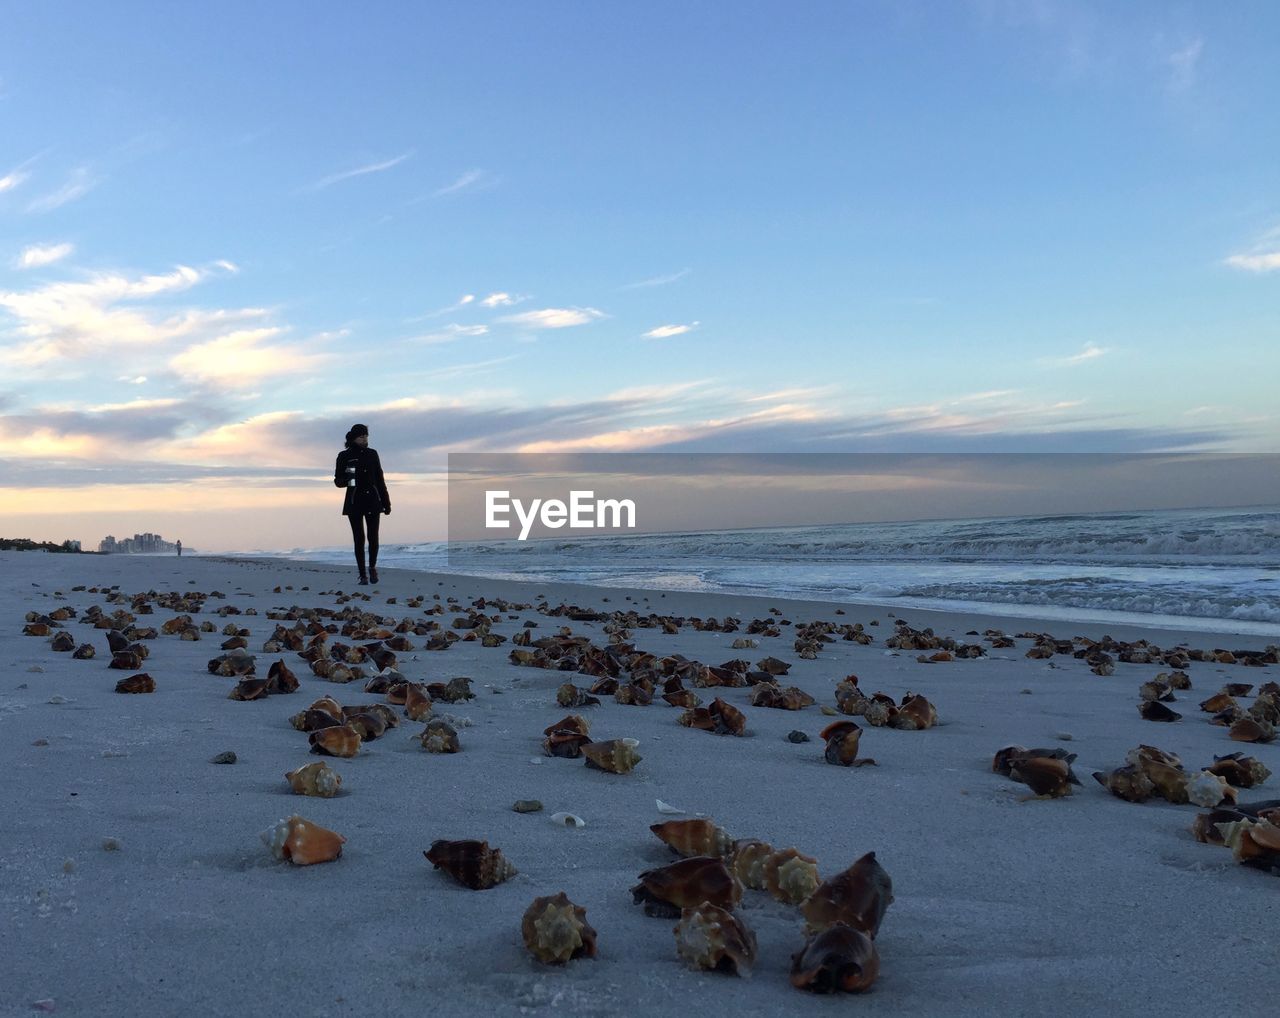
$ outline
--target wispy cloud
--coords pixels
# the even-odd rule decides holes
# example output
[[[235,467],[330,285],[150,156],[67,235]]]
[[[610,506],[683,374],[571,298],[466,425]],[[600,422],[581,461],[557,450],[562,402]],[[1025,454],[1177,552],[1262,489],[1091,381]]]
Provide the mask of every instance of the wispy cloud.
[[[555,329],[583,325],[604,317],[604,313],[594,308],[547,308],[499,317],[498,321],[534,329]]]
[[[29,161],[13,169],[3,176],[0,176],[0,194],[13,190],[20,186],[28,179],[30,175],[25,168],[29,163]]]
[[[180,265],[166,273],[133,276],[122,273],[98,273],[81,280],[49,283],[24,290],[0,290],[0,311],[14,321],[13,333],[21,342],[5,344],[4,360],[32,366],[159,344],[181,337],[193,337],[267,315],[265,308],[215,309],[191,308],[175,311],[154,311],[144,306],[146,301],[179,293],[226,269],[223,264],[202,268]]]
[[[1176,93],[1185,92],[1194,86],[1197,76],[1199,62],[1204,49],[1204,38],[1198,37],[1167,54],[1165,59],[1170,71],[1168,86],[1171,91]]]
[[[192,346],[170,359],[169,368],[187,381],[222,389],[243,387],[255,384],[263,379],[278,376],[303,376],[322,367],[333,359],[332,354],[313,351],[309,344],[298,342],[268,342],[279,338],[285,330],[279,327],[265,327],[256,329],[238,330]]]
[[[499,307],[510,306],[518,303],[527,298],[514,296],[505,292],[495,292],[488,295],[480,301],[483,306],[490,309]]]
[[[487,334],[489,330],[486,325],[478,324],[466,325],[455,323],[451,323],[437,331],[413,337],[412,342],[431,344],[438,344],[452,342],[460,338],[481,336]]]
[[[626,290],[663,286],[673,283],[689,275],[691,271],[688,267],[676,272],[649,278],[626,284],[619,289]]]
[[[432,192],[432,197],[438,198],[452,195],[471,190],[477,190],[491,186],[496,182],[496,178],[483,169],[476,168],[465,171],[451,183]]]
[[[696,321],[686,324],[669,324],[656,327],[642,334],[644,339],[663,339],[685,334],[698,327],[701,322]]]
[[[35,199],[27,205],[26,212],[38,214],[49,212],[80,199],[91,191],[98,183],[92,176],[87,167],[77,167],[68,176],[62,186]]]
[[[313,191],[319,191],[341,182],[361,176],[385,172],[404,162],[412,156],[413,152],[409,151],[396,157],[359,166],[349,170],[338,172],[322,178],[310,185],[306,190]]]
[[[1090,341],[1085,343],[1080,351],[1068,356],[1057,358],[1050,358],[1049,363],[1061,366],[1075,366],[1096,360],[1110,353],[1111,349],[1103,347],[1096,343]]]
[[[47,245],[35,245],[29,246],[22,251],[14,263],[15,268],[24,269],[43,267],[54,263],[70,255],[74,250],[74,246],[70,243],[60,243]]]

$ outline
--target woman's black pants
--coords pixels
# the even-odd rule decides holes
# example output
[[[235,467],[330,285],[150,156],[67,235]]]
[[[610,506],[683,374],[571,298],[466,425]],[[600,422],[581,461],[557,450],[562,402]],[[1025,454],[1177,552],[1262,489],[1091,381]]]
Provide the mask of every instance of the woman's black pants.
[[[365,573],[365,550],[367,529],[368,561],[370,567],[376,567],[378,552],[378,539],[380,516],[379,512],[361,515],[352,513],[349,517],[356,561],[361,573]]]

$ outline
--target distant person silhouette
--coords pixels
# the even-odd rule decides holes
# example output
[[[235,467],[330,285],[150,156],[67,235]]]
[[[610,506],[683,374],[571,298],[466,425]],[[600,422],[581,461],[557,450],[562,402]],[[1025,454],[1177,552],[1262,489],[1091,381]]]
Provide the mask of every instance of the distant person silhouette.
[[[368,445],[368,427],[355,423],[345,436],[345,449],[337,455],[334,479],[335,486],[347,488],[342,513],[349,518],[352,533],[355,557],[359,572],[358,584],[378,583],[378,575],[376,569],[380,513],[391,514],[391,505],[378,453]],[[366,531],[368,550],[368,573],[365,560]]]
[[[182,543],[180,539],[176,543],[176,547],[177,557],[181,557],[182,553]]]

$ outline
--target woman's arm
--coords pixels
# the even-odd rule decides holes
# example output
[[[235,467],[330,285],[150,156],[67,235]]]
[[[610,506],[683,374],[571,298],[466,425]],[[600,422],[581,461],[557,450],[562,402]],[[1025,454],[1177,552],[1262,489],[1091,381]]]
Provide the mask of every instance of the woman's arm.
[[[373,452],[374,468],[376,482],[384,512],[389,513],[391,509],[391,505],[389,495],[378,453]]]
[[[335,464],[334,481],[335,486],[340,488],[346,486],[346,479],[343,472],[343,461],[344,457],[341,452],[337,457]]]

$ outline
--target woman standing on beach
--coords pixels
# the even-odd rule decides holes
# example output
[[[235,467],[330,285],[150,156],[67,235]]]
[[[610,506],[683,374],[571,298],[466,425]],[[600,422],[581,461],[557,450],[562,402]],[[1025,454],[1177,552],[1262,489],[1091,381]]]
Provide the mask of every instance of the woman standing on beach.
[[[376,568],[380,514],[391,512],[390,501],[378,453],[368,445],[368,427],[355,423],[345,436],[345,449],[337,455],[334,479],[335,486],[347,488],[342,513],[348,516],[352,532],[355,556],[359,572],[358,584],[378,583],[378,576]],[[368,575],[365,563],[366,530],[368,547]]]

